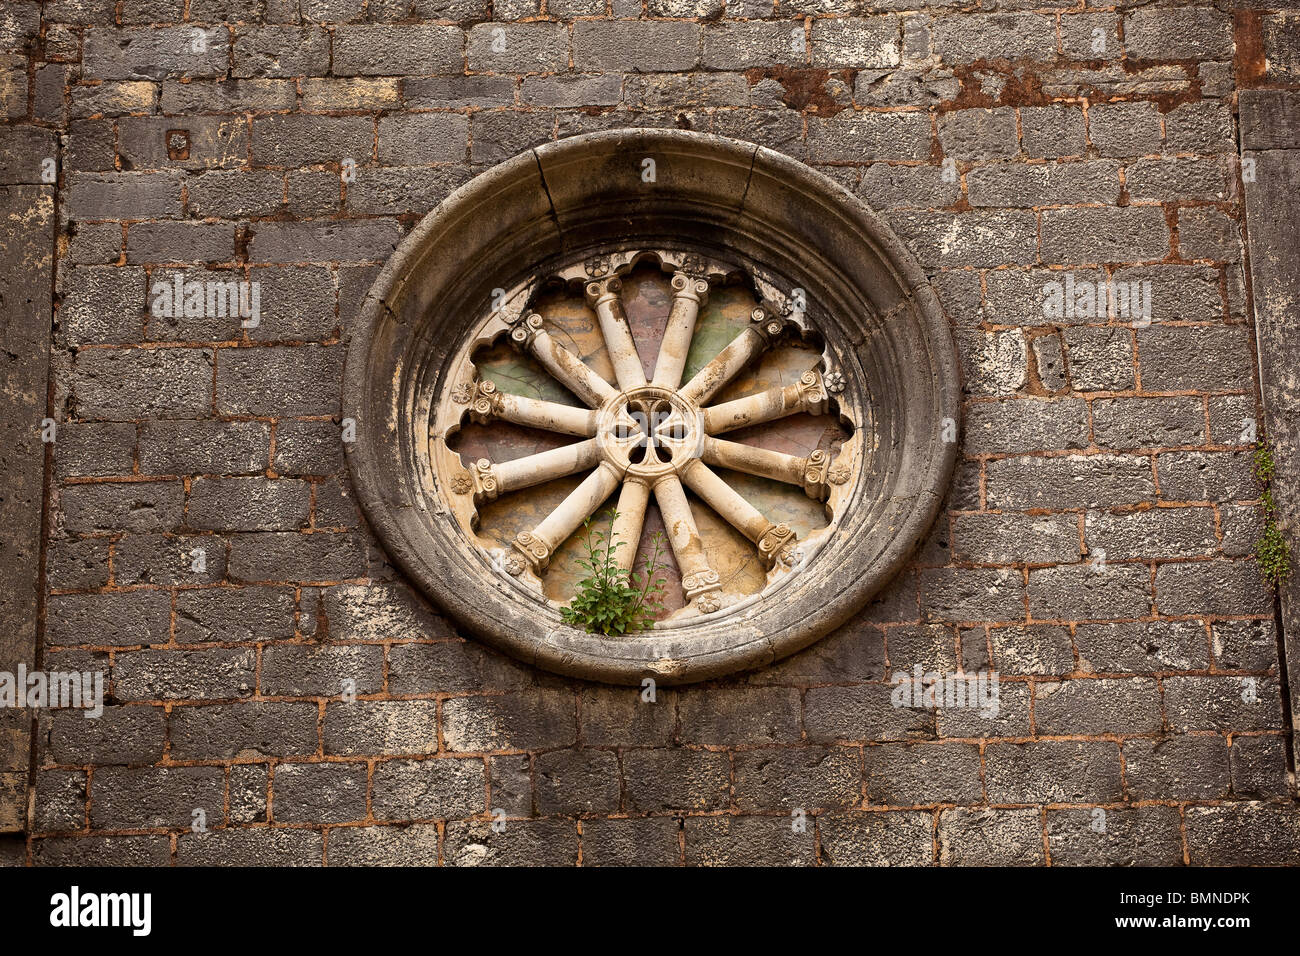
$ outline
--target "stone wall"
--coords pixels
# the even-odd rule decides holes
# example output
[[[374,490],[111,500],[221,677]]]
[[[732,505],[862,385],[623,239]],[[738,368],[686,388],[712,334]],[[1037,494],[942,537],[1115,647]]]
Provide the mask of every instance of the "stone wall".
[[[40,185],[45,158],[56,159],[57,247],[49,412],[59,425],[49,478],[39,661],[47,670],[104,670],[111,683],[104,717],[42,713],[29,833],[4,843],[6,860],[36,863],[991,863],[996,864],[1297,862],[1300,826],[1291,798],[1289,724],[1273,595],[1250,558],[1261,526],[1248,446],[1260,412],[1236,119],[1238,88],[1300,86],[1300,17],[1263,2],[1097,6],[1036,0],[972,3],[712,0],[403,0],[7,0],[0,12],[0,183]],[[470,642],[415,597],[369,535],[350,491],[337,424],[343,346],[359,300],[402,234],[458,184],[528,146],[574,133],[627,126],[677,126],[759,142],[809,163],[856,191],[907,240],[936,284],[964,358],[963,458],[942,518],[908,570],[849,626],[787,662],[743,677],[655,694],[552,678]],[[261,282],[261,322],[148,314],[154,284],[207,273]],[[1002,675],[999,714],[892,707],[890,676],[994,667]],[[1043,311],[1043,284],[1149,280],[1151,323]]]

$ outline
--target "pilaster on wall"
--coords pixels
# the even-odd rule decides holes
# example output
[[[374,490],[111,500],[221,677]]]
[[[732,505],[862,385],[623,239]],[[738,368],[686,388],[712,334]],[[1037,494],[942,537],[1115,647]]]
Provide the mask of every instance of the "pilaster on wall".
[[[38,161],[30,170],[10,168],[2,181],[30,183],[0,186],[0,671],[15,673],[20,663],[30,670],[36,667],[40,585],[42,509],[45,465],[41,423],[46,414],[52,298],[51,278],[54,220],[53,186],[35,185],[41,169]],[[9,707],[0,710],[0,833],[23,831],[26,827],[31,723],[31,711]],[[16,160],[16,151],[6,151],[9,161]]]
[[[1239,105],[1250,266],[1266,432],[1276,461],[1274,491],[1280,526],[1291,547],[1293,562],[1300,553],[1300,254],[1300,190],[1300,91],[1246,90],[1240,94]],[[1300,714],[1300,572],[1293,570],[1280,586],[1280,590],[1293,732]]]

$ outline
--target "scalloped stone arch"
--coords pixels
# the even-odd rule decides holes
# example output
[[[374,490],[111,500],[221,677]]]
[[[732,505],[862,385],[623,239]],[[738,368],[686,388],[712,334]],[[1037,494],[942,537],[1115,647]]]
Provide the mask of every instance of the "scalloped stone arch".
[[[584,135],[537,147],[485,172],[452,194],[404,239],[375,281],[352,326],[343,389],[343,415],[355,421],[355,441],[346,444],[349,467],[367,518],[389,555],[431,600],[479,639],[528,662],[559,673],[614,683],[686,683],[762,666],[810,645],[858,611],[901,569],[933,522],[952,476],[960,411],[958,363],[948,325],[925,275],[898,238],[857,198],[821,174],[775,151],[722,137],[674,130],[620,130]],[[825,346],[821,370],[850,385],[838,401],[847,418],[870,422],[852,453],[852,475],[834,501],[837,517],[796,573],[782,574],[743,608],[714,610],[614,640],[563,625],[558,608],[468,539],[430,429],[447,394],[475,387],[464,375],[466,350],[489,329],[518,327],[523,303],[493,290],[517,290],[525,297],[540,279],[582,266],[598,278],[601,261],[626,262],[644,250],[734,263],[751,278],[765,313],[799,330],[815,332]],[[654,177],[642,177],[646,159],[653,160]]]

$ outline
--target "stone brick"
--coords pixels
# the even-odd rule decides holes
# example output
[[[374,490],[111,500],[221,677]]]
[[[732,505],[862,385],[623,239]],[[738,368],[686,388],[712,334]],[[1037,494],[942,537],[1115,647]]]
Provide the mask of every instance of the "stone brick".
[[[410,826],[345,827],[331,829],[329,837],[328,860],[329,866],[437,866],[439,838],[436,825],[418,824]]]
[[[501,162],[522,151],[552,140],[555,136],[553,115],[546,112],[493,112],[474,113],[470,138],[471,159],[475,164]]]
[[[873,740],[903,740],[934,735],[935,715],[920,708],[894,707],[891,700],[892,687],[882,684],[871,684],[854,687],[826,687],[810,688],[805,695],[805,727],[808,741],[823,742]]]
[[[1180,257],[1187,259],[1206,259],[1237,262],[1242,259],[1242,247],[1240,225],[1236,220],[1213,208],[1180,207],[1178,211],[1178,239]]]
[[[889,806],[910,806],[941,803],[980,803],[983,798],[979,749],[976,745],[943,743],[906,745],[886,744],[864,748],[864,759],[867,801],[871,804],[881,804]]]
[[[33,832],[42,833],[77,830],[86,828],[86,803],[87,777],[84,771],[42,770],[36,773],[34,791]]]
[[[302,756],[317,753],[317,707],[310,703],[279,703],[241,702],[234,704],[176,707],[170,713],[168,724],[172,757],[180,760]]]
[[[1124,17],[1125,46],[1130,56],[1136,59],[1193,59],[1231,58],[1234,50],[1231,15],[1208,7],[1181,7],[1169,10],[1142,9],[1129,12]]]
[[[1069,632],[1065,627],[1049,625],[1016,625],[1007,627],[992,628],[990,632],[995,669],[1002,675],[1059,675],[1072,673],[1076,667]]]
[[[378,152],[380,162],[389,165],[424,165],[438,163],[464,162],[467,155],[468,119],[465,115],[442,113],[416,113],[381,117],[378,126]]]
[[[178,175],[161,172],[124,173],[68,173],[67,180],[66,214],[73,220],[129,220],[159,218],[179,218],[181,211],[181,181]]]
[[[86,77],[108,80],[158,80],[164,77],[186,77],[221,76],[226,72],[229,54],[228,31],[220,27],[175,26],[171,27],[143,27],[114,30],[100,29],[87,32],[84,45],[83,70]]]
[[[183,487],[181,482],[152,482],[98,483],[65,486],[58,494],[63,523],[66,529],[72,532],[169,530],[180,526],[183,509]]]
[[[1106,561],[1137,558],[1187,557],[1212,554],[1217,545],[1212,508],[1175,508],[1119,513],[1089,512],[1085,519],[1085,537],[1089,554],[1094,557],[1100,552]]]
[[[143,866],[154,867],[171,865],[170,837],[163,835],[148,836],[97,836],[36,839],[31,841],[33,862],[37,866]]]
[[[195,170],[244,166],[248,155],[248,138],[247,127],[243,120],[224,117],[193,116],[182,118],[148,116],[118,119],[118,151],[124,169],[186,169]],[[139,215],[126,218],[144,218]]]
[[[218,361],[217,384],[217,407],[224,414],[303,415],[327,415],[337,413],[339,405],[338,382],[341,376],[342,351],[339,347],[308,345],[288,348],[226,349],[221,351]]]
[[[177,864],[183,866],[319,866],[323,858],[323,838],[320,832],[311,829],[254,827],[211,831],[204,833],[182,833],[177,842]]]
[[[535,769],[538,811],[544,815],[570,815],[618,812],[620,803],[620,783],[618,759],[613,752],[587,749],[565,749],[542,754],[536,758]]]
[[[94,589],[106,586],[109,579],[109,546],[107,540],[100,538],[79,540],[62,540],[50,541],[47,547],[46,568],[47,584],[52,590],[69,589]]]
[[[1273,669],[1278,663],[1276,626],[1272,620],[1242,621],[1215,621],[1211,626],[1212,651],[1216,668],[1223,670],[1265,671]]]
[[[231,767],[228,785],[228,823],[251,823],[266,822],[268,814],[269,771],[265,764],[240,764]]]
[[[1120,208],[1105,207],[1076,209],[1047,210],[1042,213],[1042,256],[1044,261],[1063,264],[1076,263],[1101,263],[1125,261],[1164,259],[1169,253],[1170,233],[1162,212],[1158,209],[1131,206]]]
[[[1019,111],[1022,144],[1025,154],[1035,157],[1055,158],[1082,155],[1086,149],[1085,125],[1082,111],[1078,107],[1064,104],[1053,104],[1040,107],[1021,107]]]
[[[341,642],[427,640],[455,637],[448,624],[439,617],[408,587],[396,584],[375,583],[368,585],[347,585],[329,589],[325,594],[325,614],[328,618],[331,638]]]
[[[942,16],[935,19],[933,29],[935,52],[947,63],[968,63],[986,60],[1030,60],[1042,62],[1054,60],[1057,45],[1055,17],[1024,13],[998,13],[994,14],[967,14]]]
[[[860,803],[862,791],[862,772],[859,754],[856,748],[799,747],[795,748],[762,748],[738,752],[734,757],[735,804],[743,812],[760,812],[772,810],[802,810],[810,815],[817,810],[851,807]]]
[[[287,167],[340,163],[347,157],[360,164],[372,159],[375,122],[371,117],[351,116],[266,115],[254,118],[252,126],[252,158],[256,165]]]
[[[1125,329],[1108,327],[1075,326],[1062,331],[1068,355],[1070,384],[1077,391],[1121,391],[1131,389],[1134,384],[1133,349],[1131,333]]]
[[[589,746],[652,746],[669,744],[674,737],[677,709],[677,691],[657,687],[653,703],[642,698],[642,688],[592,687],[584,689],[579,699],[583,742]]]
[[[1261,736],[1234,735],[1229,752],[1233,794],[1251,799],[1289,797],[1291,792],[1284,738],[1275,735]]]
[[[171,598],[166,592],[153,590],[139,590],[89,594],[51,595],[48,606],[46,640],[50,646],[122,646],[164,644],[169,641]]]
[[[342,25],[334,31],[333,50],[333,72],[339,76],[460,73],[464,66],[464,35],[458,27],[420,24],[414,25],[366,25]]]
[[[1129,164],[1125,171],[1125,187],[1133,199],[1166,201],[1187,200],[1224,200],[1227,196],[1227,167],[1219,157],[1176,157],[1168,156],[1157,159],[1144,159]]]
[[[575,866],[578,858],[578,834],[575,822],[559,820],[509,822],[505,829],[497,832],[486,821],[448,824],[444,845],[444,864],[454,866]]]
[[[91,791],[90,811],[91,827],[98,829],[189,828],[194,820],[193,811],[202,810],[209,821],[222,819],[225,787],[223,769],[219,767],[149,767],[133,769],[106,766],[95,773]]]
[[[333,755],[397,754],[408,755],[430,754],[438,751],[437,702],[431,700],[357,701],[330,702],[326,708],[323,730],[324,752]]]
[[[132,224],[128,229],[126,256],[128,261],[134,263],[220,263],[233,261],[235,230],[233,224],[155,221]]]
[[[924,619],[934,621],[999,621],[1022,620],[1025,614],[1023,577],[1020,572],[1008,570],[939,568],[923,570],[921,574],[922,613]]]
[[[874,208],[932,208],[949,206],[956,202],[960,194],[960,185],[955,181],[945,182],[943,170],[932,166],[901,166],[873,162],[865,171],[857,193]]]
[[[153,421],[142,424],[140,444],[140,473],[154,475],[177,474],[236,474],[262,471],[267,467],[270,445],[269,426],[259,422],[184,421]]]
[[[1281,701],[1276,680],[1271,678],[1216,676],[1167,677],[1163,681],[1167,717],[1170,727],[1181,732],[1201,730],[1238,731],[1279,729],[1282,725]]]
[[[1149,390],[1178,390],[1194,388],[1207,391],[1229,391],[1249,389],[1253,379],[1248,346],[1248,330],[1242,326],[1219,327],[1203,326],[1185,327],[1157,327],[1137,330],[1138,351],[1144,387]]]
[[[669,818],[613,819],[596,819],[582,822],[582,853],[584,866],[677,866],[681,858],[678,839],[682,824],[677,820]]]
[[[1123,744],[1126,785],[1131,799],[1211,800],[1226,797],[1230,783],[1228,749],[1223,737],[1179,734],[1165,737],[1128,739]]]
[[[993,109],[979,109],[961,110],[942,114],[938,124],[938,137],[945,156],[964,161],[985,160],[1014,156],[1018,151],[1017,123],[1015,110],[1008,107]]]
[[[120,540],[114,547],[115,585],[126,586],[144,584],[168,586],[213,584],[222,579],[226,571],[226,541],[211,535],[188,535],[182,536],[147,534],[133,534]]]
[[[1053,736],[1134,733],[1158,733],[1162,725],[1160,693],[1154,680],[1142,678],[1120,679],[1077,679],[1054,683],[1039,683],[1035,685],[1035,725],[1038,733]]]
[[[353,262],[382,261],[389,256],[401,238],[401,228],[397,223],[383,220],[341,220],[323,223],[305,222],[264,222],[256,225],[250,247],[250,260],[261,263],[296,262]]]
[[[817,817],[823,865],[846,866],[924,866],[933,864],[934,820],[932,814],[920,812],[874,811],[828,814]]]
[[[406,820],[455,819],[483,813],[485,809],[486,789],[486,773],[482,759],[431,759],[418,761],[404,760],[382,762],[375,767],[372,789],[372,804],[375,817],[382,820]]]
[[[122,700],[188,700],[231,699],[251,696],[255,683],[255,654],[252,648],[214,648],[205,650],[143,650],[117,654],[113,672],[115,696]]]
[[[986,468],[986,491],[989,507],[1022,510],[1034,508],[1063,509],[1137,504],[1156,498],[1150,460],[1139,456],[1097,455],[1044,458],[1012,458],[989,462]]]
[[[335,823],[366,819],[367,769],[365,763],[328,763],[300,764],[286,763],[277,766],[274,778],[273,814],[276,822]]]
[[[1049,401],[1029,398],[999,402],[979,402],[968,405],[964,433],[964,446],[967,454],[1001,454],[1043,450],[1061,450],[1085,448],[1089,446],[1087,405],[1082,399],[1060,399]],[[1097,404],[1093,403],[1094,419]]]
[[[444,701],[442,712],[442,733],[446,748],[455,751],[523,750],[570,746],[577,742],[575,699],[568,693],[557,690],[539,690],[527,698],[516,696],[462,697]]]
[[[1035,261],[1038,254],[1037,220],[1032,212],[1011,210],[975,210],[955,213],[929,212],[897,212],[889,217],[890,223],[913,247],[923,266],[954,268],[965,266],[992,267],[1007,264],[1027,264]]]
[[[1121,797],[1119,748],[1111,742],[1038,741],[1027,743],[991,743],[985,746],[985,772],[988,800],[992,803],[1089,803],[1119,801]]]
[[[848,68],[886,68],[898,66],[901,61],[902,47],[899,20],[894,16],[872,16],[814,20],[811,38],[812,65],[837,69]]]
[[[536,815],[534,802],[531,758],[527,753],[491,756],[488,760],[490,796],[489,807],[494,814],[500,809],[510,816],[529,817]]]
[[[297,91],[294,81],[288,79],[237,78],[219,81],[197,80],[185,83],[163,80],[160,102],[161,111],[166,114],[182,114],[196,112],[225,113],[247,111],[276,111],[293,109],[297,101]]]
[[[1094,866],[1174,866],[1183,863],[1180,815],[1176,808],[1163,806],[1151,807],[1065,810],[1049,810],[1047,817],[1048,837],[1053,865]]]
[[[383,688],[383,649],[378,646],[318,646],[285,645],[265,648],[262,655],[261,688],[265,695],[297,697],[305,696],[340,697],[346,690],[361,695],[378,694]]]
[[[1000,397],[1013,395],[1028,382],[1028,347],[1023,333],[1018,330],[987,332],[979,330],[960,331],[957,338],[963,370],[965,387],[971,394],[983,397]]]
[[[399,107],[401,102],[399,80],[392,77],[373,78],[354,77],[350,78],[312,78],[302,80],[302,106],[305,111],[324,111],[344,109],[362,110],[391,109]]]
[[[216,531],[289,530],[307,525],[311,493],[308,482],[294,479],[248,478],[196,478],[191,484],[185,522],[191,527]]]
[[[1171,501],[1209,501],[1254,500],[1258,494],[1258,488],[1253,477],[1249,458],[1244,452],[1172,452],[1158,455],[1156,459],[1161,488],[1161,497]]]
[[[317,27],[275,26],[235,26],[234,55],[234,67],[230,73],[236,77],[315,77],[329,71],[329,34]]]
[[[339,426],[332,422],[312,421],[280,421],[276,427],[276,449],[274,458],[271,463],[274,470],[283,475],[316,475],[337,473],[343,466],[343,448]]]
[[[995,810],[948,809],[940,813],[938,822],[939,862],[945,866],[1007,866],[1042,865],[1045,861],[1042,825],[1038,811],[1033,808]]]
[[[718,817],[690,817],[685,820],[685,864],[690,866],[810,866],[815,864],[815,845],[813,829],[810,825],[802,832],[796,831],[785,817],[749,816],[742,817],[722,816]]]
[[[276,212],[282,203],[283,181],[279,173],[268,171],[214,170],[186,180],[189,210],[198,216],[231,219],[249,218],[270,215]]]
[[[1203,626],[1198,622],[1153,621],[1138,623],[1100,623],[1078,624],[1075,630],[1075,640],[1078,648],[1080,669],[1085,672],[1104,673],[1147,673],[1163,670],[1199,670],[1208,668],[1208,640]]]
[[[1202,614],[1220,615],[1267,614],[1272,612],[1273,598],[1269,588],[1261,578],[1256,565],[1247,561],[1194,561],[1161,565],[1157,570],[1155,585],[1157,606],[1161,614],[1175,616]]]
[[[79,712],[66,710],[54,711],[48,715],[48,753],[56,763],[67,765],[149,764],[159,761],[162,757],[165,740],[165,715],[161,708],[145,706],[105,706],[102,715],[96,719],[87,719]]]
[[[743,742],[751,743],[788,742],[799,737],[799,702],[797,691],[783,688],[739,688],[715,689],[703,692],[694,687],[680,691],[678,707],[681,729],[681,738],[684,743],[721,746]]]
[[[969,200],[972,206],[1029,207],[1091,203],[1109,204],[1118,201],[1121,187],[1118,164],[1107,160],[1041,163],[1008,163],[980,167],[967,172],[966,181]]]
[[[728,759],[725,753],[677,748],[626,750],[622,758],[624,778],[626,785],[626,811],[631,812],[660,812],[674,810],[701,811],[718,809],[727,806],[730,788]]]
[[[452,75],[454,76],[406,77],[402,79],[403,102],[409,108],[458,109],[468,107],[482,108],[513,105],[515,80],[511,77],[505,76]]]
[[[1038,619],[1107,619],[1145,617],[1151,613],[1151,595],[1150,572],[1146,566],[1089,563],[1030,570],[1028,586],[1030,615]]]
[[[73,393],[78,416],[92,419],[128,420],[146,417],[200,417],[210,413],[212,400],[212,352],[205,349],[183,348],[156,348],[144,350],[91,350],[78,352],[73,367]]]
[[[1090,108],[1088,115],[1090,140],[1102,156],[1137,156],[1159,153],[1162,147],[1160,116],[1155,103],[1147,101],[1104,103]]]
[[[1285,804],[1245,803],[1206,807],[1189,807],[1186,812],[1186,826],[1189,861],[1193,866],[1252,865],[1295,865],[1300,859],[1300,822],[1293,808]]]
[[[542,22],[519,24],[489,23],[476,23],[469,31],[467,45],[468,69],[473,72],[504,73],[549,73],[564,70],[568,64],[568,31],[563,24]]]
[[[929,117],[923,113],[889,113],[844,111],[832,118],[808,117],[809,155],[813,161],[861,163],[884,160],[928,159],[930,154],[931,130]]]

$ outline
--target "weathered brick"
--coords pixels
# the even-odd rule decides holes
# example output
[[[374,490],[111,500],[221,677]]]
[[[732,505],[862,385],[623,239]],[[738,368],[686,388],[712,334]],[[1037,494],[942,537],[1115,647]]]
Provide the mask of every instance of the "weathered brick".
[[[59,493],[60,510],[65,529],[75,532],[118,531],[153,531],[174,529],[181,524],[184,492],[181,482],[155,481],[150,482],[98,483],[65,486]]]
[[[924,866],[933,864],[934,820],[932,814],[922,812],[874,811],[827,814],[817,818],[821,847],[821,861],[824,865],[847,866]]]
[[[1000,454],[1044,450],[1061,450],[1085,448],[1089,446],[1087,405],[1082,399],[1058,399],[1049,401],[1027,398],[1008,401],[971,403],[967,408],[964,436],[964,445],[968,454]]]
[[[263,471],[266,467],[270,449],[269,426],[258,422],[178,421],[155,421],[144,423],[141,429],[140,452],[140,467],[143,474],[234,474]]]
[[[426,165],[430,164],[464,162],[466,158],[469,119],[465,115],[450,113],[416,113],[381,117],[378,126],[378,153],[380,162],[389,165]]]
[[[538,811],[545,815],[569,815],[618,812],[620,802],[620,785],[618,761],[613,752],[587,749],[565,749],[539,755],[536,759],[535,768]]]
[[[713,810],[727,805],[730,786],[728,759],[725,753],[675,748],[627,750],[623,755],[623,769],[626,786],[626,809],[630,812],[660,812],[670,810]]]
[[[807,825],[802,833],[794,829],[786,817],[752,816],[722,816],[718,817],[688,817],[684,823],[685,839],[685,864],[691,866],[809,866],[815,864],[815,845],[813,828]]]
[[[252,648],[214,648],[205,650],[143,650],[117,654],[113,671],[115,695],[122,700],[184,700],[231,699],[251,696],[255,683],[255,654]]]
[[[92,350],[78,352],[73,369],[73,392],[79,417],[96,419],[127,420],[145,417],[199,417],[209,413],[212,400],[212,354],[209,350],[157,348],[144,350]]]
[[[1106,207],[1075,209],[1047,210],[1042,213],[1042,257],[1045,262],[1062,263],[1099,263],[1163,259],[1169,254],[1170,236],[1168,227],[1161,209],[1131,206],[1122,208]]]
[[[672,866],[680,864],[680,852],[678,841],[682,823],[672,818],[597,819],[582,821],[582,842],[583,866]]]
[[[177,864],[184,866],[319,866],[323,858],[323,837],[319,831],[299,828],[279,828],[254,827],[211,831],[204,833],[182,833],[177,842]]]
[[[464,35],[458,27],[419,24],[397,26],[368,24],[339,26],[334,32],[333,51],[333,72],[339,76],[362,75],[388,75],[458,73],[464,68]]]
[[[1140,623],[1096,623],[1080,624],[1074,629],[1081,671],[1098,673],[1147,673],[1159,670],[1196,670],[1208,668],[1208,642],[1204,627],[1198,622],[1153,621]]]
[[[1054,683],[1039,683],[1035,685],[1035,725],[1038,733],[1048,735],[1092,735],[1130,733],[1157,733],[1162,725],[1160,694],[1154,680],[1142,678],[1120,679],[1077,679]]]
[[[1300,861],[1300,820],[1291,806],[1287,804],[1244,803],[1207,807],[1189,807],[1186,812],[1186,824],[1189,861],[1194,866],[1233,865],[1294,865]]]
[[[99,29],[87,32],[83,55],[83,70],[87,78],[137,80],[156,80],[166,77],[187,77],[220,76],[226,72],[229,53],[229,35],[223,27],[172,26],[127,28],[117,30]]]
[[[180,760],[302,756],[317,752],[317,707],[311,703],[281,703],[241,702],[237,703],[172,708],[168,723],[172,757]]]
[[[830,687],[810,688],[805,695],[805,727],[808,740],[818,742],[873,740],[902,740],[933,735],[935,725],[934,714],[918,708],[894,707],[891,698],[892,689],[889,685],[871,684],[854,687]]]
[[[1181,732],[1201,730],[1237,731],[1278,729],[1282,726],[1281,701],[1276,678],[1215,676],[1166,677],[1163,682],[1167,717],[1170,727]]]
[[[797,691],[783,688],[730,688],[700,692],[697,688],[680,691],[678,707],[683,743],[708,745],[724,745],[745,742],[759,743],[790,741],[798,738],[799,704]]]
[[[1150,569],[1143,565],[1102,564],[1091,560],[1087,563],[1029,570],[1028,585],[1030,615],[1039,619],[1107,619],[1145,617],[1151,613]]]
[[[527,750],[573,745],[577,740],[575,699],[565,691],[540,689],[527,699],[515,695],[455,698],[445,701],[442,708],[442,731],[446,749],[454,751]]]
[[[335,823],[366,819],[367,814],[367,769],[365,763],[326,763],[304,764],[285,763],[277,766],[273,782],[274,792],[272,811],[276,822]]]
[[[1183,863],[1181,822],[1177,808],[1162,806],[1151,807],[1065,810],[1049,810],[1047,817],[1048,836],[1053,865],[1098,866],[1174,866]]]
[[[432,700],[364,701],[331,702],[326,707],[323,735],[325,753],[334,755],[387,754],[429,754],[438,751],[437,702]]]
[[[225,785],[223,768],[217,767],[149,767],[133,769],[106,767],[96,771],[91,789],[90,811],[91,827],[98,829],[189,828],[194,820],[194,811],[202,810],[208,821],[220,820],[223,814]]]
[[[87,720],[81,713],[66,710],[51,712],[48,718],[48,752],[57,764],[71,765],[149,764],[161,759],[165,740],[164,721],[165,716],[161,708],[142,706],[106,706],[100,718]]]
[[[153,590],[141,590],[96,594],[73,594],[50,596],[46,637],[47,643],[53,646],[121,646],[163,644],[169,641],[171,598],[166,592]]]
[[[1132,799],[1212,800],[1226,797],[1230,782],[1228,752],[1225,740],[1217,735],[1211,736],[1177,734],[1165,737],[1128,739],[1123,744],[1126,786]]]
[[[923,266],[955,268],[964,266],[991,267],[1007,264],[1027,264],[1035,261],[1038,254],[1038,222],[1032,212],[1012,210],[975,210],[955,213],[929,212],[896,212],[889,216],[890,223],[913,247]],[[1053,212],[1042,213],[1046,217]]]
[[[814,161],[859,163],[883,160],[929,159],[931,139],[930,117],[923,113],[859,113],[845,111],[832,118],[810,117],[808,121],[809,156]]]
[[[444,864],[455,866],[575,866],[578,858],[578,833],[574,822],[561,820],[510,821],[504,830],[495,830],[486,821],[448,824],[444,845]]]
[[[743,812],[761,812],[771,810],[802,810],[811,815],[813,811],[831,808],[845,808],[861,803],[862,773],[859,753],[856,748],[799,747],[795,748],[762,748],[740,752],[735,755],[734,779],[735,803]]]
[[[999,673],[1005,675],[1031,674],[1036,675],[1068,674],[1074,671],[1075,663],[1069,630],[1064,627],[1051,625],[1017,625],[990,629],[994,665]]]
[[[987,467],[986,491],[989,507],[1022,510],[1033,508],[1064,509],[1135,504],[1154,499],[1155,489],[1150,460],[1138,456],[1098,455],[1043,458],[1021,457],[988,462]]]
[[[992,803],[1091,803],[1121,800],[1119,748],[1116,744],[1108,742],[1039,741],[1027,743],[990,743],[985,748],[985,771],[988,800]]]
[[[1045,861],[1042,826],[1038,811],[1033,808],[996,810],[991,809],[973,810],[956,808],[943,811],[938,818],[939,863],[945,866],[973,866],[1042,865]]]
[[[864,748],[866,794],[868,803],[890,806],[910,806],[941,803],[980,803],[983,798],[979,747],[967,744],[942,743],[938,744],[886,744]]]
[[[375,120],[364,116],[348,116],[268,115],[254,118],[252,126],[252,160],[256,165],[288,167],[340,163],[347,157],[359,164],[371,160],[374,148]]]
[[[345,827],[332,829],[329,836],[328,861],[330,866],[432,866],[438,863],[438,834],[436,825],[418,825],[407,826]]]

